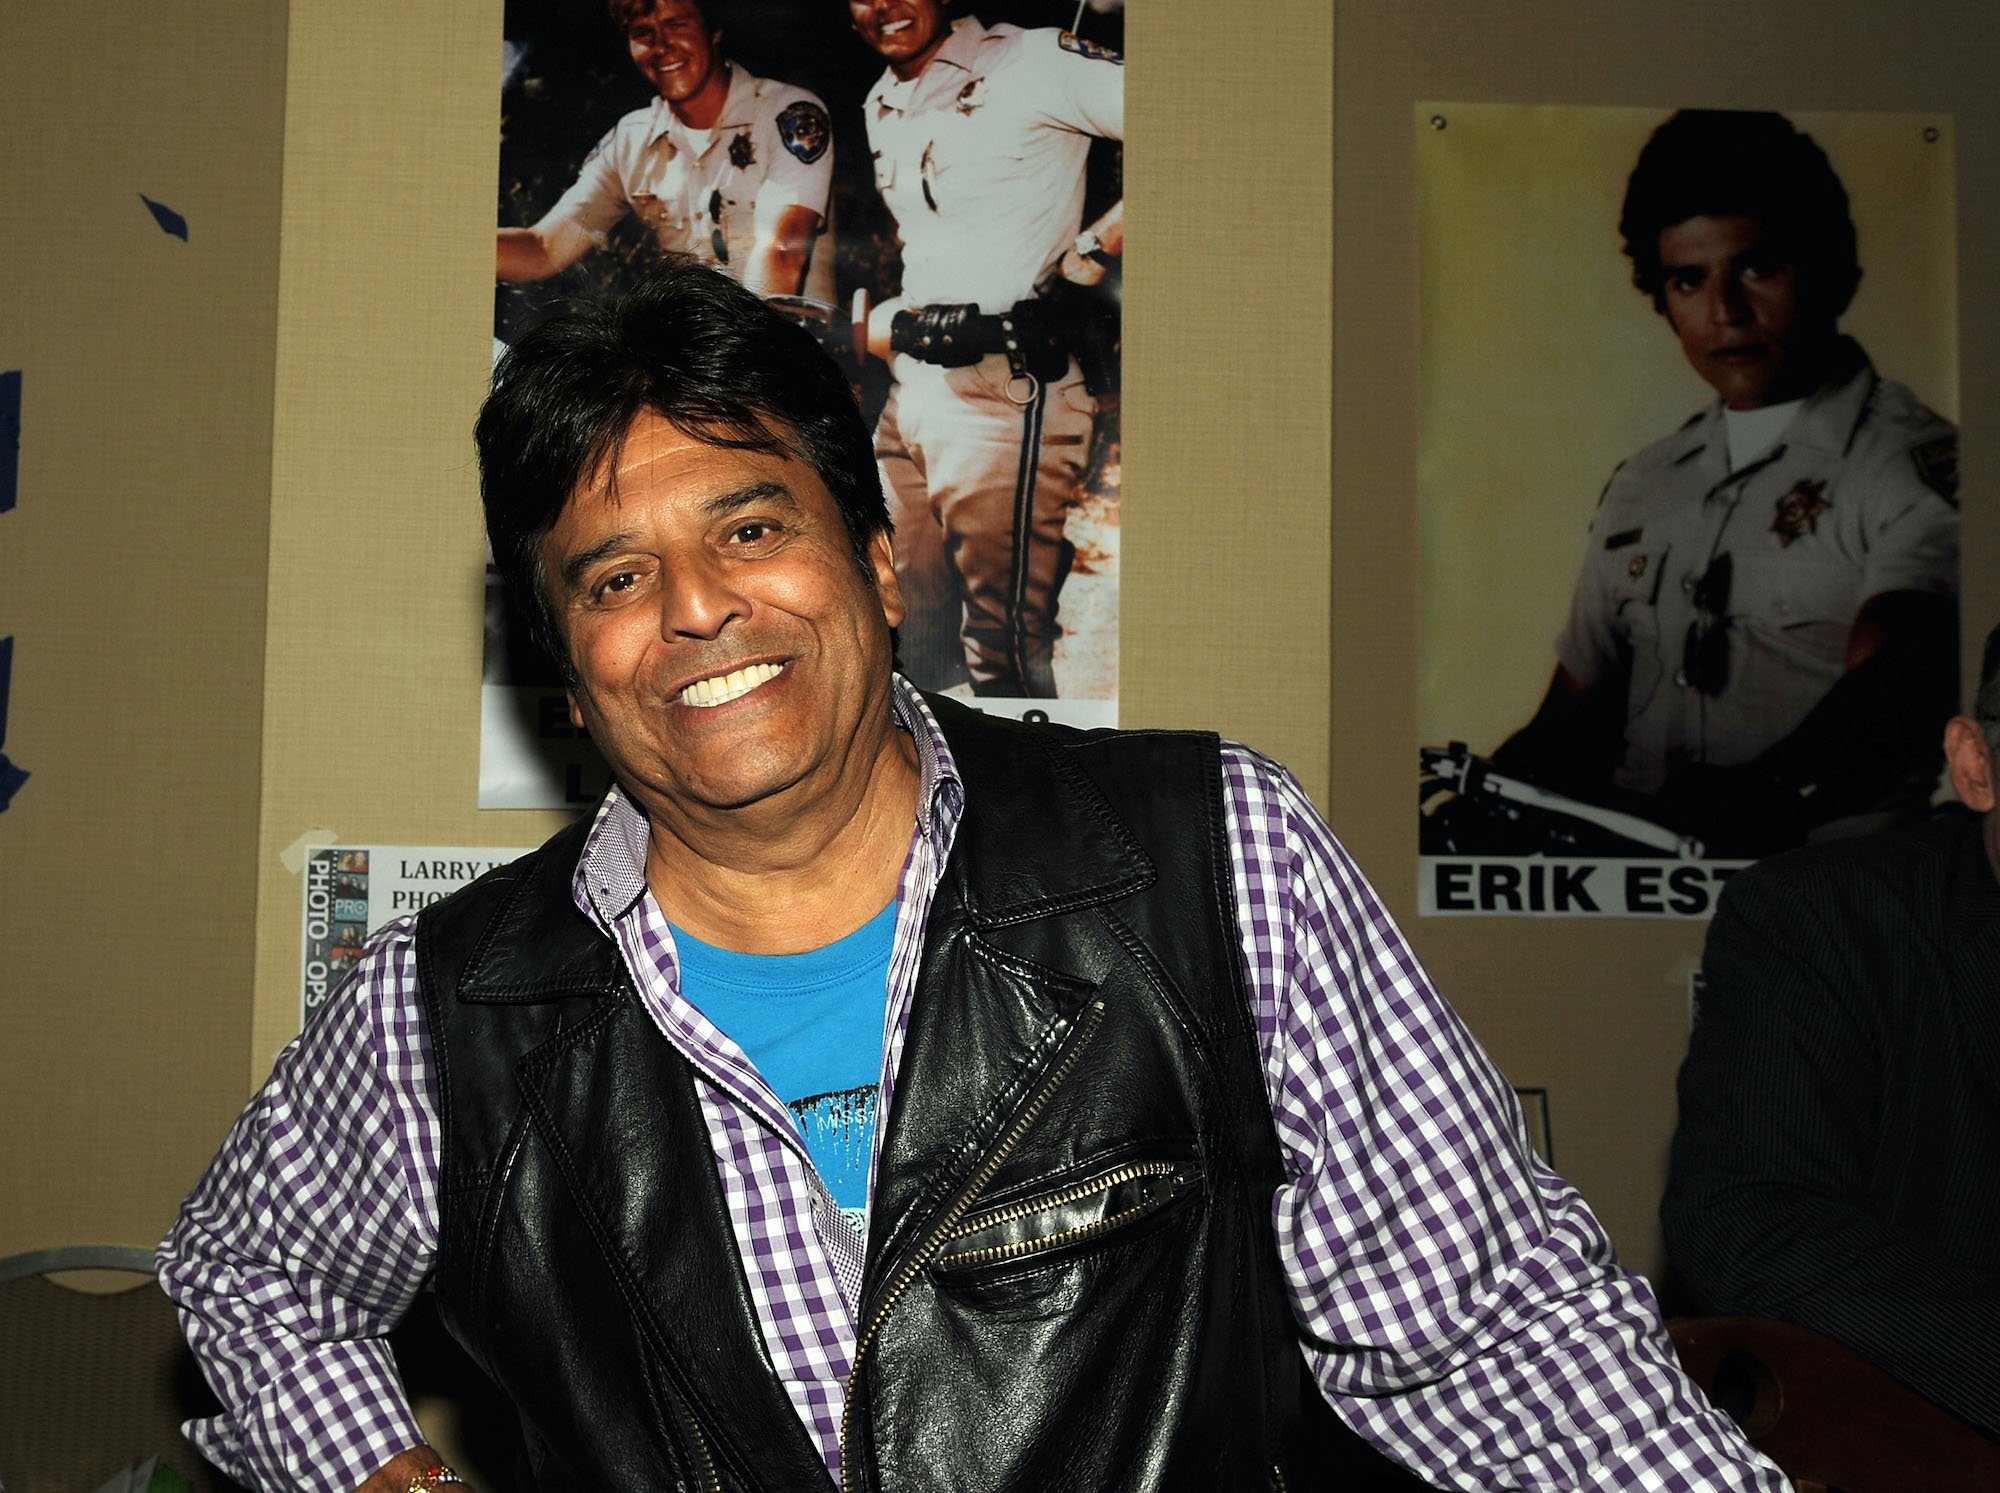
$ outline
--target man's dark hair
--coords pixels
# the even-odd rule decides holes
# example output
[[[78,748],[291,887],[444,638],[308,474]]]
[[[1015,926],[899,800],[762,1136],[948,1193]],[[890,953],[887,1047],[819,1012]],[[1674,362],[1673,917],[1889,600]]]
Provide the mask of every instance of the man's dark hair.
[[[714,446],[774,453],[810,466],[838,505],[857,563],[872,582],[869,541],[891,526],[874,459],[872,440],[845,375],[805,329],[770,310],[759,298],[723,275],[684,256],[672,256],[621,300],[553,316],[523,336],[501,360],[475,427],[487,531],[495,561],[538,640],[569,674],[568,658],[547,594],[539,547],[573,494],[595,482],[612,480],[629,429],[649,409],[692,439]]]
[[[661,0],[607,0],[607,9],[614,24],[622,31],[630,27],[633,22],[650,14]],[[724,0],[693,0],[706,30],[712,32],[721,29],[721,23],[716,13],[717,7]]]
[[[1664,274],[1659,253],[1660,232],[1696,216],[1743,215],[1759,219],[1771,244],[1796,266],[1812,297],[1835,319],[1846,311],[1860,279],[1856,233],[1845,189],[1820,146],[1777,112],[1682,110],[1654,129],[1629,178],[1619,226],[1635,285],[1665,311]]]

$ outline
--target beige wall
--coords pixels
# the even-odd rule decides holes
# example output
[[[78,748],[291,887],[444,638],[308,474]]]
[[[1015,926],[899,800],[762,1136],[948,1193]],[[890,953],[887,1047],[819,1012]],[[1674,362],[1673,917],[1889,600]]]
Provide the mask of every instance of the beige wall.
[[[86,7],[11,4],[0,27],[0,195],[7,217],[0,367],[25,374],[18,508],[0,516],[0,634],[16,636],[6,754],[33,774],[0,821],[0,1254],[65,1242],[152,1243],[239,1104],[250,1014],[285,30],[284,7],[253,0],[164,7],[133,2]],[[164,234],[139,199],[142,192],[186,217],[187,242]]]

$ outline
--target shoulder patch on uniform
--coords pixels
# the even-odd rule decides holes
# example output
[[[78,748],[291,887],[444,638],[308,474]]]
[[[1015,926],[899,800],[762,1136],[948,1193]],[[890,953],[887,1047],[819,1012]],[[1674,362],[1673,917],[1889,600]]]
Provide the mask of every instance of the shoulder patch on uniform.
[[[1603,548],[1608,551],[1623,548],[1639,541],[1643,535],[1643,527],[1635,527],[1612,534],[1605,539]]]
[[[815,163],[826,153],[831,141],[830,121],[826,112],[819,104],[808,100],[798,100],[784,108],[777,117],[776,123],[780,138],[786,149],[802,162],[809,165]]]
[[[1911,449],[1910,456],[1920,480],[1956,509],[1958,505],[1958,442],[1956,434],[1945,434],[1919,444]]]
[[[1062,49],[1092,60],[1109,62],[1115,65],[1122,65],[1124,59],[1120,53],[1099,43],[1084,39],[1067,30],[1059,32],[1058,42]]]

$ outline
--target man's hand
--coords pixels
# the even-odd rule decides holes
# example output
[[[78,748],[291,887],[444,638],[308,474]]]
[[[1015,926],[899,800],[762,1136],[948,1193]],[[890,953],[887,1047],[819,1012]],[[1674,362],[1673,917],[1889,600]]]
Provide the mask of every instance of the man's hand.
[[[1079,286],[1095,286],[1105,279],[1114,263],[1122,259],[1124,240],[1122,221],[1122,200],[1080,233],[1076,242],[1066,249],[1058,265],[1058,272],[1062,279]],[[1082,251],[1083,246],[1092,247],[1089,255]]]
[[[1757,858],[1802,844],[1809,829],[1821,818],[1813,789],[1759,759],[1736,766],[1690,765],[1671,775],[1659,796],[1659,818],[1674,829],[1700,840],[1707,858]]]
[[[1493,750],[1489,760],[1497,771],[1591,802],[1602,802],[1624,750],[1625,675],[1588,686],[1558,662],[1544,698],[1532,719]]]
[[[399,1454],[381,1467],[363,1483],[357,1493],[405,1493],[414,1479],[442,1464],[443,1460],[431,1447],[421,1445]],[[451,1487],[455,1485],[447,1482],[440,1486]]]
[[[891,326],[891,350],[940,367],[965,367],[979,362],[988,350],[975,336],[976,325],[982,320],[977,304],[949,304],[931,305],[915,311],[902,311],[893,318]]]

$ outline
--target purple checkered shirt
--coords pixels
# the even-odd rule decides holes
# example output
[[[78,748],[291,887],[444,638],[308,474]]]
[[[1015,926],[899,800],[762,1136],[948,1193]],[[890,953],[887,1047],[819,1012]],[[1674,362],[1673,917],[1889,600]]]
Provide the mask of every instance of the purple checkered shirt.
[[[1272,1199],[1278,1244],[1305,1355],[1331,1405],[1364,1435],[1444,1488],[1783,1489],[1787,1486],[1677,1370],[1646,1283],[1619,1270],[1607,1238],[1578,1195],[1535,1159],[1509,1088],[1434,989],[1376,897],[1288,772],[1247,748],[1225,744],[1223,766],[1242,954],[1288,1179]],[[348,1493],[391,1456],[421,1441],[383,1337],[423,1287],[437,1250],[439,1130],[408,919],[381,930],[343,991],[283,1055],[188,1201],[159,1253],[160,1275],[228,1412],[187,1428],[198,1447],[234,1478],[258,1488]],[[615,789],[600,809],[575,875],[577,905],[614,938],[653,1020],[697,1068],[710,1140],[772,1363],[835,1476],[861,1273],[861,1243],[812,1170],[792,1119],[736,1045],[680,996],[672,935],[644,880],[646,821]],[[904,869],[889,983],[880,1115],[889,1111],[929,908],[964,802],[948,750],[921,698],[899,679],[896,712],[919,749],[922,813]]]

